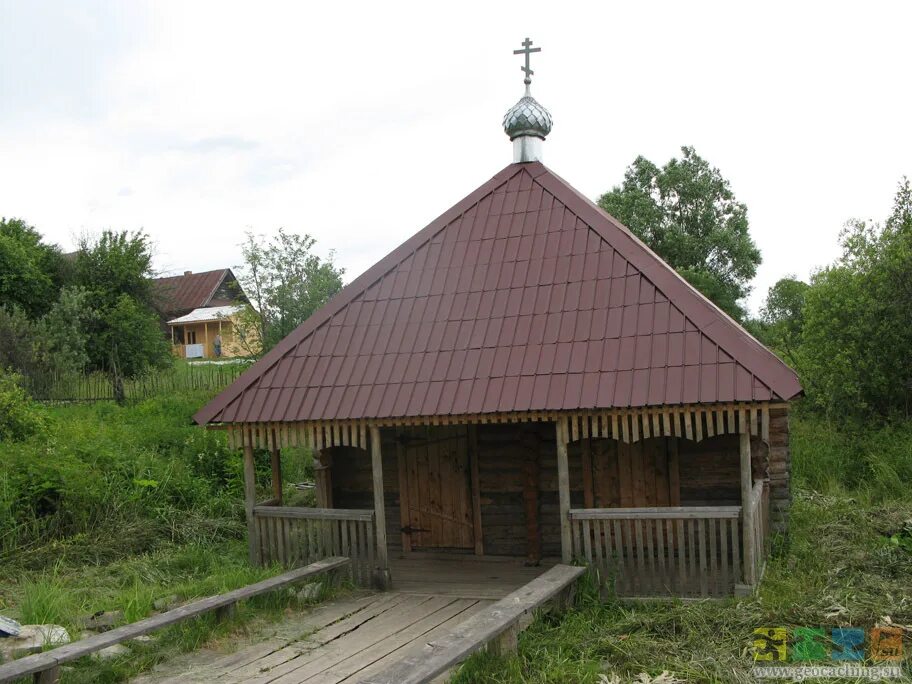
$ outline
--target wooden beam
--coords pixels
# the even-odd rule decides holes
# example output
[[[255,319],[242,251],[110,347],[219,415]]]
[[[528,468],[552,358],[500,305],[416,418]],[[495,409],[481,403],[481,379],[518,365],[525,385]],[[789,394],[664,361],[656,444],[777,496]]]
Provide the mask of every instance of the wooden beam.
[[[557,456],[560,521],[562,562],[570,563],[572,559],[572,543],[571,526],[569,517],[570,503],[569,469],[568,465],[566,423],[562,420],[557,420],[556,424]]]
[[[274,447],[271,452],[272,489],[273,493],[273,498],[278,501],[276,505],[282,506],[283,498],[283,487],[281,470],[280,451],[278,447]]]
[[[243,461],[245,505],[248,537],[248,557],[251,565],[256,565],[260,562],[259,553],[259,543],[256,522],[254,516],[254,509],[256,502],[254,451],[252,445],[245,445]]]
[[[377,426],[370,426],[371,442],[373,492],[375,515],[375,524],[377,543],[377,557],[378,561],[377,576],[377,584],[385,589],[390,587],[390,583],[386,529],[385,506],[380,431]]]
[[[331,469],[332,467],[332,455],[326,449],[322,449],[315,454],[315,463],[314,467],[316,483],[316,495],[318,507],[325,508],[333,508],[332,481]]]
[[[523,494],[526,523],[527,549],[527,565],[538,565],[541,559],[541,543],[539,525],[539,501],[540,477],[539,454],[535,451],[530,451],[525,454],[524,467],[524,483]]]
[[[581,441],[582,469],[583,476],[584,504],[586,508],[594,508],[594,502],[593,473],[592,450],[591,438],[587,437]]]
[[[468,439],[468,445],[470,464],[471,492],[473,512],[473,523],[475,554],[480,556],[484,554],[483,529],[481,511],[481,499],[479,467],[479,455],[477,433],[477,426],[469,425],[467,429]]]
[[[29,674],[35,675],[36,681],[53,681],[54,672],[41,678],[40,673],[50,670],[59,670],[61,664],[79,659],[102,649],[211,612],[218,612],[241,601],[289,586],[302,580],[342,568],[350,564],[350,559],[342,557],[329,557],[306,566],[224,593],[197,600],[171,610],[37,654],[25,657],[0,665],[0,682],[11,682]]]
[[[679,457],[679,449],[678,438],[674,437],[667,437],[667,444],[668,470],[669,497],[669,505],[676,506],[680,505],[680,480]]]
[[[515,625],[522,627],[522,619],[546,603],[556,599],[561,601],[560,596],[573,585],[584,572],[585,568],[558,565],[499,601],[475,613],[470,617],[443,631],[432,639],[423,639],[419,649],[407,650],[379,671],[351,678],[359,684],[422,684],[433,680],[485,645],[504,635]],[[501,645],[513,646],[513,635],[507,633]]]
[[[752,483],[750,433],[745,431],[740,433],[740,467],[742,522],[742,530],[744,569],[744,580],[747,585],[755,584],[754,570],[753,513],[751,505]]]
[[[399,484],[400,520],[402,530],[401,537],[403,552],[407,553],[411,553],[411,534],[405,531],[411,527],[411,504],[409,494],[408,471],[407,466],[405,449],[397,434],[396,445],[398,474]]]

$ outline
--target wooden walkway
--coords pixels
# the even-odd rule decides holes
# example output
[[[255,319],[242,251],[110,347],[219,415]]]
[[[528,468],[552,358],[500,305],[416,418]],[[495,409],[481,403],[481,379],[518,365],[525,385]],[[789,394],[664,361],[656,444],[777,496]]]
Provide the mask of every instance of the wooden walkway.
[[[333,601],[286,620],[271,628],[233,645],[234,651],[203,649],[172,660],[135,681],[153,684],[215,681],[229,683],[333,684],[358,681],[384,669],[412,648],[424,645],[544,572],[548,567],[525,568],[519,561],[507,562],[468,559],[458,563],[423,559],[391,560],[395,590],[383,593],[362,594]]]

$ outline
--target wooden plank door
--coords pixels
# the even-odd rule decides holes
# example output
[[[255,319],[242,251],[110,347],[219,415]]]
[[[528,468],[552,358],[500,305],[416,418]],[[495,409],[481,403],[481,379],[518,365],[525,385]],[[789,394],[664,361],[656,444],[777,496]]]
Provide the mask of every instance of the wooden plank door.
[[[400,482],[404,482],[407,490],[407,514],[402,514],[403,534],[409,536],[411,549],[470,548],[475,547],[472,503],[470,483],[471,475],[466,429],[455,426],[434,426],[408,432],[403,447],[403,457],[400,467],[406,470],[400,474]]]

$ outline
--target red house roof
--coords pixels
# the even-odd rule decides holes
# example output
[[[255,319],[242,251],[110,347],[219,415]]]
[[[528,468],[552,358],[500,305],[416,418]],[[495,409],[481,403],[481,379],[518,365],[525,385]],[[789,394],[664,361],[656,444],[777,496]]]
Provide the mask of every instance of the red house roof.
[[[802,391],[795,374],[777,357],[685,281],[628,230],[540,163],[513,163],[357,278],[196,415],[198,423],[366,419],[524,411],[571,410],[791,399]]]
[[[153,287],[163,313],[173,316],[179,315],[199,307],[229,305],[233,300],[224,298],[214,299],[214,295],[225,280],[229,278],[233,281],[234,277],[230,269],[220,269],[211,271],[196,273],[188,272],[182,275],[158,278],[153,280]]]

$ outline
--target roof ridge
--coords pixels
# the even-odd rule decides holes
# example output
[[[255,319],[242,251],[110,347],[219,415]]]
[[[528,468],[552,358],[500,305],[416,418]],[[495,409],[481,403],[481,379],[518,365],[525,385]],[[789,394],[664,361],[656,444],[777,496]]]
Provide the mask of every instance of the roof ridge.
[[[236,399],[258,379],[280,361],[302,341],[324,324],[337,312],[367,290],[373,284],[449,224],[517,174],[526,171],[533,178],[546,171],[541,163],[511,163],[386,255],[348,284],[266,354],[192,417],[199,424],[205,424]]]
[[[585,201],[585,207],[592,211],[591,220],[579,215],[575,208],[570,210],[581,218],[605,241],[629,261],[706,336],[784,399],[789,399],[801,392],[796,373],[776,355],[752,335],[747,330],[687,281],[629,229],[576,189],[565,180],[542,164],[546,172],[537,176],[534,182],[553,195],[567,207],[566,193]],[[648,258],[652,262],[645,265],[630,258],[632,252],[601,232],[599,224],[606,224],[628,239],[637,252],[636,259]],[[753,365],[758,362],[757,355],[765,355],[771,358],[784,373],[773,379],[764,378]],[[673,278],[685,286],[685,290],[693,297],[693,301],[682,304],[668,296],[668,278]],[[752,358],[746,359],[734,352],[730,345],[745,341],[751,348],[747,350]],[[722,340],[708,331],[719,323],[725,326],[719,330]],[[548,178],[553,178],[558,187],[549,187]],[[694,311],[692,304],[700,306],[703,311]],[[790,384],[791,389],[783,389]]]

